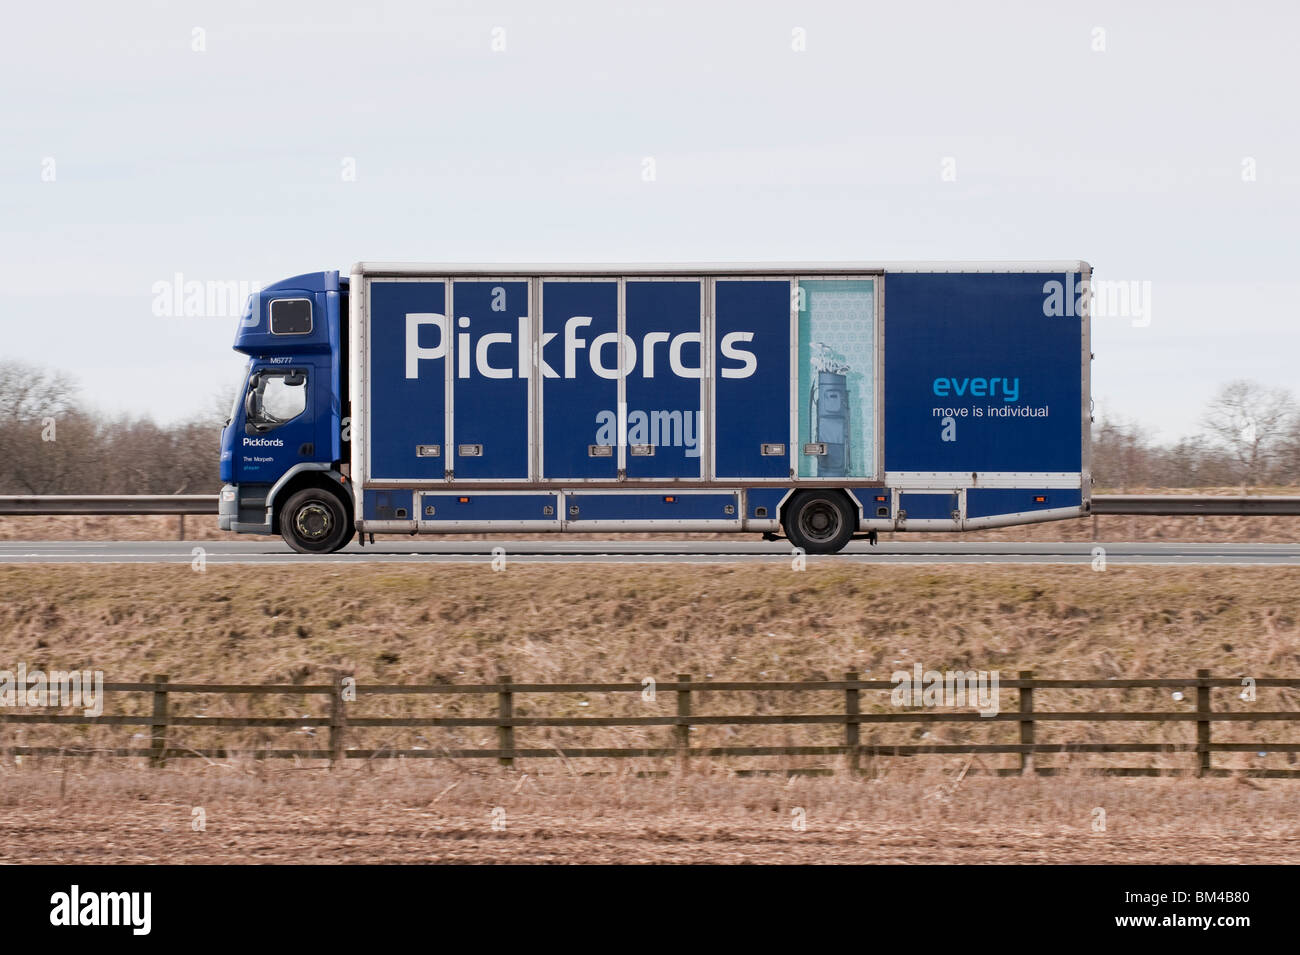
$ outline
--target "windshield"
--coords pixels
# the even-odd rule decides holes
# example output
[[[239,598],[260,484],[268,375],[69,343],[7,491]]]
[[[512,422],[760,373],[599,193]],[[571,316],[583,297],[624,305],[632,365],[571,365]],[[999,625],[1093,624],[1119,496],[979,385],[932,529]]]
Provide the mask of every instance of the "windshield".
[[[227,427],[238,415],[242,398],[240,391],[237,387],[233,392],[232,401],[232,405],[228,416],[226,420]],[[247,371],[252,365],[251,358],[245,367],[245,381],[247,378]]]

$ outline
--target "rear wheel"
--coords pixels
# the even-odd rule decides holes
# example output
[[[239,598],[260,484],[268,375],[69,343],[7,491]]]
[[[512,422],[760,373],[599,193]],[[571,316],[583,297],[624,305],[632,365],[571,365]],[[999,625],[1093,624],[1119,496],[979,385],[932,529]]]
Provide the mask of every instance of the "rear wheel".
[[[786,507],[783,524],[787,536],[793,544],[808,553],[835,553],[842,549],[851,539],[856,530],[856,518],[848,500],[842,493],[831,490],[805,490],[797,493]]]
[[[295,550],[302,553],[331,553],[344,547],[352,535],[352,523],[346,507],[338,496],[320,488],[307,488],[292,495],[282,508],[278,519],[282,537]]]

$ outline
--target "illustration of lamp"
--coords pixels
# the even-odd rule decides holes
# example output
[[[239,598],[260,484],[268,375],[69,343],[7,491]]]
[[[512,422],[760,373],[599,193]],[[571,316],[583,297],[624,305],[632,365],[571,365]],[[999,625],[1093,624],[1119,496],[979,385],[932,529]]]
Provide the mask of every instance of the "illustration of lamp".
[[[836,356],[832,349],[823,343],[812,342],[810,366],[815,375],[810,392],[809,413],[810,442],[826,446],[817,460],[816,477],[845,477],[848,473],[851,446],[850,415],[847,380],[851,367]]]

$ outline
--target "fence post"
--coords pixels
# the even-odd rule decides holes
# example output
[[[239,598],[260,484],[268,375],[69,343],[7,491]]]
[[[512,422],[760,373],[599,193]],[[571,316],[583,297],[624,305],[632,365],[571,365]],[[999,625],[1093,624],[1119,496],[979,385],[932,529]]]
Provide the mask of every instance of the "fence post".
[[[851,773],[856,775],[859,771],[859,723],[853,719],[846,719],[845,728],[845,742],[848,749],[848,767]],[[846,717],[857,717],[860,712],[860,690],[855,687],[845,688],[845,711]],[[858,682],[859,676],[857,671],[847,671],[844,678],[846,682]]]
[[[1211,737],[1211,723],[1209,719],[1197,719],[1197,730],[1198,776],[1209,775],[1211,768],[1211,756],[1209,748]],[[1198,717],[1207,717],[1211,712],[1210,687],[1200,682],[1210,678],[1210,669],[1197,669],[1198,682],[1196,694]]]
[[[507,724],[503,724],[498,727],[498,748],[510,755],[503,756],[498,759],[499,765],[514,768],[514,726]],[[498,694],[498,717],[504,720],[513,718],[513,695],[509,688],[513,678],[508,675],[502,675],[498,677],[498,683],[504,687]]]
[[[334,686],[333,693],[331,697],[329,735],[330,761],[331,768],[344,757],[344,740],[346,725],[346,713],[343,694],[343,683],[345,675],[340,671],[335,673],[333,682]]]
[[[165,765],[166,741],[168,722],[168,695],[165,687],[168,681],[168,675],[154,675],[152,679],[154,686],[152,693],[151,753],[150,766],[161,767]]]
[[[691,689],[677,689],[676,696],[678,721],[674,729],[678,754],[678,770],[684,775],[688,769],[690,741],[690,728],[688,720],[691,713]],[[677,674],[677,680],[679,684],[689,684],[691,680],[690,674]]]
[[[1033,687],[1022,687],[1018,691],[1020,720],[1020,743],[1032,745],[1035,741],[1034,737],[1033,706]],[[1033,753],[1023,751],[1020,755],[1020,771],[1021,775],[1034,772],[1034,764]],[[1022,669],[1019,673],[1019,680],[1033,680],[1034,671]]]
[[[178,536],[177,538],[180,542],[185,540],[185,514],[178,514]]]

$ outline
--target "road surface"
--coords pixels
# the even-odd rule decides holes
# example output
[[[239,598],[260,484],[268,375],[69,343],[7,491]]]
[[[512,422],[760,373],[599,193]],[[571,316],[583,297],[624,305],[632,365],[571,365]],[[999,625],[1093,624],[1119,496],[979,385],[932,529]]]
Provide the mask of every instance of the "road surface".
[[[492,560],[494,548],[500,548],[509,561],[544,563],[631,563],[680,564],[789,561],[792,549],[786,541],[726,540],[595,540],[569,537],[551,540],[513,541],[508,539],[464,540],[417,539],[409,541],[382,540],[363,549],[355,544],[332,556],[297,555],[282,543],[253,541],[0,542],[0,565],[51,563],[82,564],[167,564],[192,562],[199,547],[208,563],[272,565],[304,563],[407,563],[474,562]],[[856,541],[837,556],[809,555],[808,562],[858,562],[887,564],[1092,564],[1095,547],[1104,547],[1107,565],[1262,565],[1300,566],[1300,544],[1232,543],[1036,543],[942,542],[913,541],[882,543],[875,547]]]

